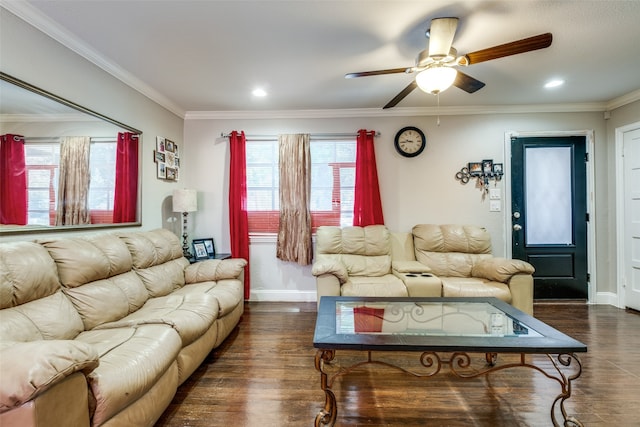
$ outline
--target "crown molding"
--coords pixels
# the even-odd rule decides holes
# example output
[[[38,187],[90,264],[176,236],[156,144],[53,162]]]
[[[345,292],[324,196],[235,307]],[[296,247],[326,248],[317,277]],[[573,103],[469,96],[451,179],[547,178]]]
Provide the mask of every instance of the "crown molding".
[[[213,120],[252,119],[333,118],[395,117],[426,116],[509,114],[544,113],[575,112],[600,112],[605,111],[607,104],[598,102],[596,103],[581,103],[559,104],[479,106],[447,107],[428,107],[408,108],[400,107],[385,110],[377,108],[355,109],[296,110],[256,111],[186,111],[185,120]]]
[[[640,100],[640,89],[639,89],[619,97],[607,102],[606,107],[606,111],[610,111],[623,106]]]
[[[25,1],[0,0],[0,7],[4,8],[32,26],[100,68],[148,98],[180,117],[184,119],[185,111],[171,100],[109,59],[98,52],[75,35],[48,17],[35,7]]]

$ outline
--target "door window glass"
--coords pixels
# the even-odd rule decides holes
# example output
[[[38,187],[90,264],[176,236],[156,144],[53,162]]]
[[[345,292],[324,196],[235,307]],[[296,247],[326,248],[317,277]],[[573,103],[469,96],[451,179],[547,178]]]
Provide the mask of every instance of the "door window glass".
[[[541,245],[545,244],[568,245],[573,244],[572,229],[572,193],[571,189],[572,181],[572,152],[571,147],[525,147],[525,167],[526,181],[525,188],[526,223],[525,236],[527,245]]]

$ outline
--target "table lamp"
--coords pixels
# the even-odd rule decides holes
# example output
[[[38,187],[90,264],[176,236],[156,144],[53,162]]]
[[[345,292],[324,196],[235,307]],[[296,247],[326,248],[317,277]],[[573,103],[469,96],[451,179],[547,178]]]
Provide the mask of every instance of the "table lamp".
[[[181,212],[183,216],[183,244],[182,248],[184,257],[188,258],[192,258],[187,242],[188,235],[187,228],[187,222],[188,212],[197,212],[197,191],[192,189],[178,189],[173,191],[173,212]]]

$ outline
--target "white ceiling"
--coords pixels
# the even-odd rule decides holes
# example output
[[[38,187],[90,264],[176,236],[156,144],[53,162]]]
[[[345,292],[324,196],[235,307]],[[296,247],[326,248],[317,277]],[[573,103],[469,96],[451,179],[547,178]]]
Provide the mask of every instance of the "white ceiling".
[[[344,73],[413,66],[416,55],[428,45],[424,34],[432,18],[450,16],[461,18],[453,45],[462,54],[547,32],[553,33],[553,44],[546,49],[468,66],[464,72],[486,83],[485,87],[472,95],[454,87],[440,94],[440,106],[447,107],[614,103],[626,98],[640,99],[640,1],[559,1],[512,0],[508,1],[423,1],[307,0],[199,1],[35,0],[23,1],[3,0],[2,5],[178,114],[202,112],[346,109],[380,109],[413,79],[413,73],[346,79]],[[416,89],[394,109],[436,107],[436,97]],[[565,86],[551,90],[543,90],[543,84],[552,77],[565,79]],[[250,92],[259,85],[269,93],[266,98],[254,98]]]

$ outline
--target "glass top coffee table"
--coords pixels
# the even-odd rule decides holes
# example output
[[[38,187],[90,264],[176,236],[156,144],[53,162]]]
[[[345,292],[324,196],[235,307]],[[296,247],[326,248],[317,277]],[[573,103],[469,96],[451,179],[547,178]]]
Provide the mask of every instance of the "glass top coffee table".
[[[581,375],[582,365],[576,353],[588,351],[586,345],[509,305],[495,298],[386,298],[364,297],[322,297],[319,307],[314,337],[314,346],[317,350],[314,364],[321,376],[321,387],[325,393],[325,406],[317,415],[314,425],[334,425],[337,418],[337,402],[332,387],[334,380],[366,364],[386,365],[418,377],[432,377],[446,368],[458,378],[473,378],[507,368],[525,367],[537,370],[560,384],[561,390],[552,403],[550,414],[553,425],[583,426],[578,420],[567,415],[563,404],[571,395],[573,381]],[[374,358],[373,352],[416,352],[420,354],[418,368],[409,368]],[[365,357],[344,367],[335,360],[337,350],[355,350],[364,352]],[[551,363],[536,364],[526,355],[543,354]],[[480,368],[470,354],[481,354],[482,362]],[[519,355],[504,359],[497,357],[499,353]],[[563,420],[560,425],[557,420],[558,411]]]

